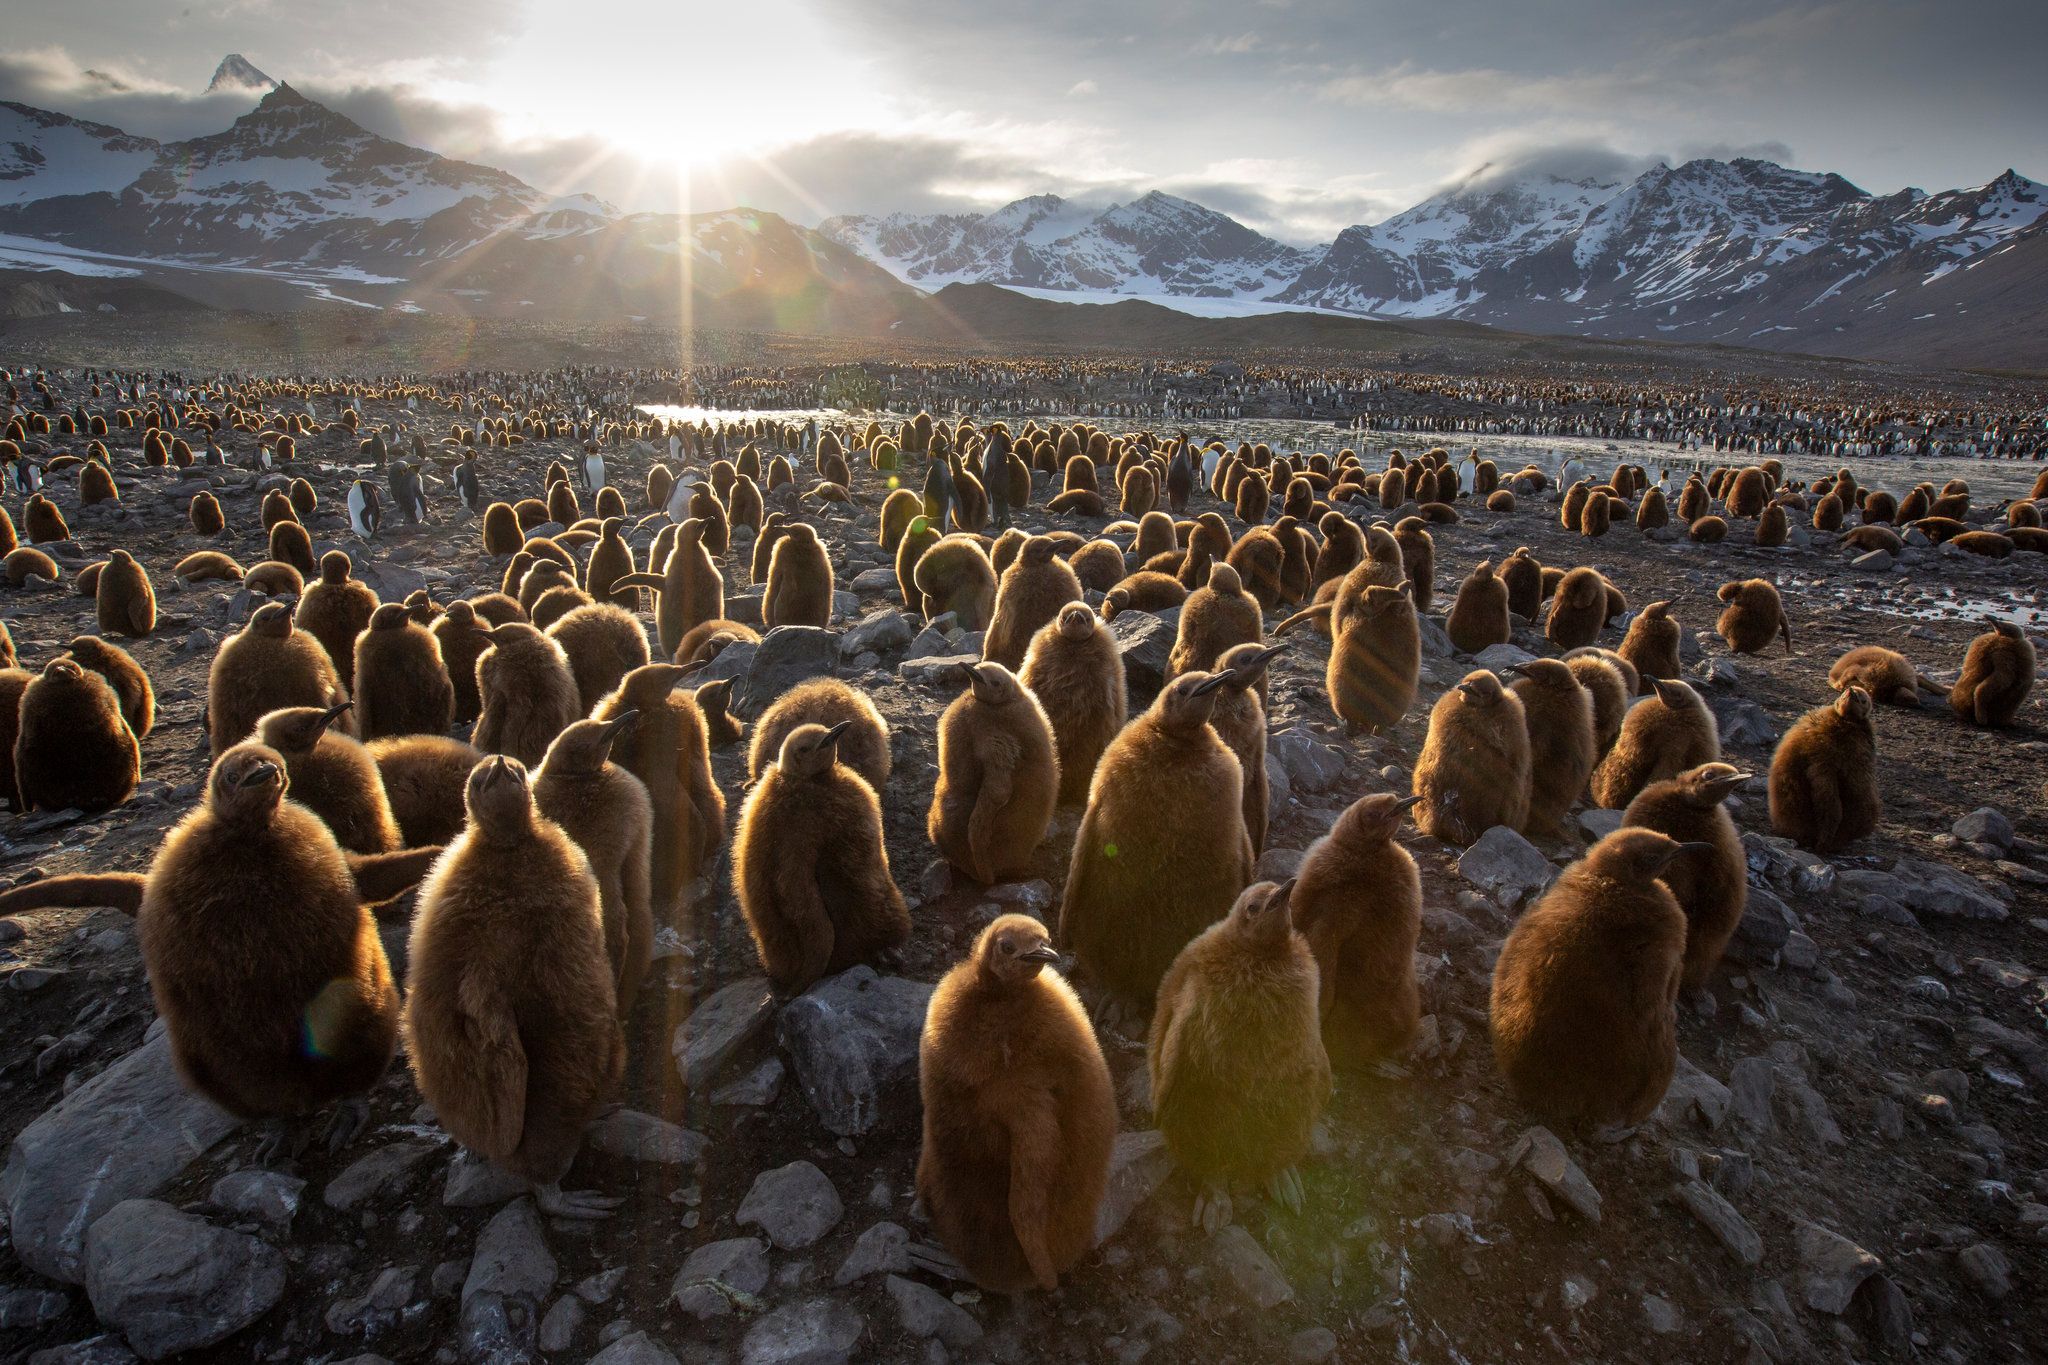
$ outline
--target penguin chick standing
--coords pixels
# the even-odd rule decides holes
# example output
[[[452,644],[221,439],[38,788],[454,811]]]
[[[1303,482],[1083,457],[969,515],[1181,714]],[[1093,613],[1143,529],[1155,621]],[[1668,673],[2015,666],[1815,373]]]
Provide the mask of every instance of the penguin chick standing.
[[[612,966],[618,1018],[629,1017],[651,961],[653,929],[649,875],[653,812],[645,786],[637,778],[609,759],[616,738],[640,719],[638,711],[627,710],[606,721],[582,720],[566,728],[554,741],[532,784],[539,812],[556,822],[584,851],[597,882],[606,950]]]
[[[372,741],[364,747],[375,763],[405,847],[415,849],[447,844],[460,833],[466,820],[463,805],[468,776],[485,755],[466,742],[443,736],[407,735]]]
[[[1326,688],[1334,713],[1350,725],[1376,734],[1399,722],[1413,703],[1420,671],[1420,635],[1412,600],[1406,589],[1371,585],[1355,597],[1340,591],[1331,620],[1333,644],[1326,669]]]
[[[1060,772],[1059,801],[1063,804],[1085,803],[1100,757],[1128,719],[1127,677],[1114,634],[1085,603],[1071,602],[1061,608],[1057,619],[1038,630],[1025,657],[1019,680],[1037,697],[1054,731]]]
[[[1519,918],[1500,952],[1491,987],[1490,1020],[1495,1059],[1521,1103],[1554,1125],[1579,1128],[1626,1127],[1646,1119],[1662,1099],[1674,1072],[1677,1057],[1675,1003],[1683,969],[1687,921],[1670,890],[1657,878],[1685,846],[1653,830],[1624,827],[1600,841]]]
[[[140,777],[140,747],[123,714],[118,695],[104,678],[67,655],[51,660],[20,694],[13,759],[16,785],[23,811],[72,809],[97,813],[118,804],[134,792]]]
[[[1521,827],[1524,833],[1562,836],[1570,809],[1584,794],[1598,757],[1593,700],[1566,662],[1539,658],[1512,669],[1522,676],[1511,688],[1521,702],[1529,741],[1530,805]]]
[[[1831,854],[1874,831],[1882,805],[1877,786],[1873,703],[1869,693],[1852,685],[1829,704],[1808,712],[1787,731],[1774,753],[1768,783],[1770,819],[1773,831],[1816,853]]]
[[[1166,676],[1169,681],[1191,672],[1212,670],[1222,653],[1236,644],[1261,642],[1264,637],[1262,615],[1257,601],[1244,588],[1237,570],[1226,563],[1212,565],[1206,585],[1192,592],[1182,607],[1175,644],[1170,652]]]
[[[113,689],[118,699],[122,715],[138,741],[146,739],[154,727],[156,708],[154,690],[148,674],[126,650],[97,636],[83,635],[72,638],[66,647],[69,655],[86,669],[100,675]]]
[[[593,708],[592,719],[611,722],[630,710],[638,713],[638,720],[612,744],[612,759],[644,784],[652,812],[651,893],[654,902],[665,907],[677,902],[685,885],[705,869],[724,840],[725,800],[711,773],[705,724],[692,695],[676,690],[686,670],[672,664],[650,663],[628,673],[616,689]]]
[[[321,556],[318,579],[305,590],[295,617],[298,628],[310,634],[325,649],[344,687],[353,692],[355,641],[366,628],[379,605],[379,595],[365,584],[352,578],[352,561],[344,551],[332,550]]]
[[[1052,728],[1038,699],[1003,665],[986,660],[961,668],[967,688],[944,710],[937,728],[939,771],[927,820],[928,837],[950,863],[986,886],[1030,872],[1032,853],[1044,837],[1054,810],[1060,780]]]
[[[528,624],[514,622],[489,631],[492,646],[477,659],[476,672],[481,708],[471,741],[482,752],[505,754],[525,762],[538,763],[558,733],[581,716],[579,694],[564,651],[555,641]]]
[[[359,732],[365,740],[410,733],[443,734],[453,721],[454,691],[443,662],[436,636],[413,620],[403,602],[381,603],[355,644],[355,698]]]
[[[217,756],[246,738],[263,713],[288,706],[330,707],[348,699],[329,656],[313,636],[294,627],[292,606],[275,601],[256,609],[241,632],[223,641],[210,668],[207,686],[208,727],[211,746]]]
[[[1264,764],[1267,746],[1267,717],[1261,698],[1269,663],[1285,650],[1285,645],[1269,647],[1246,643],[1225,651],[1218,661],[1218,671],[1228,679],[1218,693],[1210,725],[1238,759],[1244,779],[1242,799],[1243,818],[1255,859],[1265,851],[1270,815],[1270,788]]]
[[[1705,764],[1648,787],[1631,802],[1623,816],[1623,825],[1653,829],[1683,843],[1701,845],[1700,850],[1675,857],[1660,875],[1688,920],[1682,984],[1691,989],[1705,988],[1746,908],[1748,875],[1743,846],[1724,800],[1752,776],[1722,762]]]
[[[1209,724],[1217,692],[1228,683],[1224,674],[1187,673],[1169,682],[1148,710],[1128,724],[1104,752],[1073,849],[1058,926],[1059,938],[1089,975],[1124,1002],[1150,1010],[1161,978],[1186,942],[1223,916],[1249,879],[1254,860],[1242,816],[1242,773],[1238,761]]]
[[[1720,758],[1717,720],[1696,691],[1682,681],[1650,679],[1653,694],[1627,710],[1618,739],[1594,771],[1591,788],[1595,802],[1605,809],[1624,809],[1647,785]]]
[[[864,779],[836,759],[837,740],[851,722],[834,726],[800,725],[783,740],[778,758],[751,790],[741,812],[733,859],[734,889],[768,978],[784,993],[798,993],[825,977],[902,945],[911,932],[908,910],[890,872],[878,799]]]
[[[293,799],[321,818],[344,849],[359,853],[383,853],[398,850],[404,843],[376,761],[361,742],[332,728],[353,703],[345,702],[330,708],[288,707],[267,713],[257,721],[253,736],[284,759]]]
[[[1029,645],[1040,629],[1057,618],[1065,604],[1082,602],[1082,585],[1067,561],[1059,557],[1060,542],[1048,536],[1033,536],[1026,540],[1012,563],[1003,571],[998,584],[992,616],[983,644],[983,658],[1012,671],[1021,667]]]
[[[606,950],[597,881],[583,852],[560,827],[537,812],[524,765],[500,754],[477,765],[466,787],[467,828],[447,849],[421,886],[409,949],[409,979],[403,1019],[405,1045],[419,1090],[449,1134],[474,1153],[535,1184],[538,1206],[553,1217],[603,1218],[619,1201],[560,1190],[588,1122],[597,1115],[622,1074],[625,1048],[615,1009],[612,966]]]
[[[125,549],[113,549],[99,577],[95,598],[96,619],[102,632],[139,638],[147,637],[155,629],[157,604],[148,573]]]
[[[981,933],[970,955],[941,978],[929,1004],[919,1047],[923,1134],[915,1184],[938,1237],[981,1287],[998,1292],[1056,1288],[1059,1275],[1093,1248],[1096,1212],[1106,1185],[1118,1119],[1111,1077],[1091,1024],[1072,990],[1051,966],[1059,959],[1036,920],[1015,914],[1000,916]]]
[[[1530,796],[1531,760],[1529,736],[1522,700],[1487,669],[1475,670],[1445,692],[1432,708],[1428,733],[1414,772],[1412,791],[1422,801],[1415,820],[1425,833],[1452,845],[1469,846],[1496,824],[1519,830],[1526,822]]]
[[[1259,882],[1244,889],[1227,915],[1185,946],[1161,982],[1147,1050],[1154,1115],[1177,1165],[1203,1184],[1194,1217],[1212,1232],[1230,1219],[1229,1183],[1269,1184],[1275,1198],[1299,1214],[1304,1195],[1294,1166],[1307,1155],[1313,1128],[1331,1094],[1331,1068],[1318,1025],[1319,974],[1309,945],[1290,922],[1292,882]]]
[[[1616,652],[1638,672],[1640,693],[1648,693],[1647,678],[1678,679],[1681,673],[1680,648],[1681,626],[1669,614],[1670,600],[1649,603],[1631,622]]]
[[[2011,724],[2030,690],[2036,667],[2036,649],[2024,630],[2012,622],[1997,621],[1991,631],[1971,641],[1959,678],[1949,694],[1950,707],[1960,719],[1981,726],[2005,726]]]
[[[1462,582],[1447,620],[1446,631],[1454,647],[1463,653],[1474,654],[1491,645],[1507,643],[1512,637],[1507,588],[1495,572],[1491,561],[1481,561]]]
[[[1413,857],[1393,839],[1404,812],[1423,798],[1376,794],[1356,800],[1304,854],[1289,903],[1293,925],[1306,939],[1319,969],[1321,1033],[1333,1064],[1344,1068],[1406,1052],[1419,1032],[1422,1011],[1413,958],[1420,931],[1421,899],[1419,873]]]
[[[1727,605],[1717,620],[1716,628],[1732,652],[1740,654],[1760,653],[1775,638],[1782,637],[1788,654],[1792,651],[1789,627],[1779,593],[1768,580],[1761,578],[1723,584],[1717,592],[1718,599]]]
[[[834,585],[831,556],[810,523],[797,522],[788,526],[775,546],[770,560],[761,617],[768,628],[789,625],[826,627],[831,621]]]

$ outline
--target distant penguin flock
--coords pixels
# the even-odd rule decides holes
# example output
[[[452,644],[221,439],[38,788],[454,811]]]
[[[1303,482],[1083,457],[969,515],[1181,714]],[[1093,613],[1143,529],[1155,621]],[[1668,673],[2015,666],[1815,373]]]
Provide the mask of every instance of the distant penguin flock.
[[[1415,947],[1439,889],[1409,847],[1447,857],[1513,830],[1565,864],[1515,918],[1493,966],[1485,1019],[1500,1085],[1527,1114],[1571,1137],[1628,1131],[1658,1109],[1677,1071],[1680,994],[1707,989],[1746,910],[1745,835],[1727,804],[1761,775],[1768,819],[1745,823],[1820,856],[1858,849],[1885,821],[1884,730],[1909,707],[1946,726],[2029,727],[2036,647],[2019,623],[1993,619],[1939,683],[1902,652],[1866,643],[1840,656],[1759,775],[1726,757],[1710,677],[1681,667],[1696,599],[1619,576],[1503,543],[1448,563],[1467,520],[1604,549],[1647,536],[1679,558],[1755,561],[1856,519],[1988,557],[2025,550],[2047,487],[1991,527],[1965,487],[1923,488],[1912,520],[1850,469],[1802,484],[1774,458],[1654,481],[1643,467],[1502,470],[1478,452],[1308,453],[1036,418],[684,424],[432,384],[197,382],[105,373],[80,381],[9,371],[1,450],[28,537],[11,596],[61,572],[51,553],[139,526],[108,511],[156,474],[143,451],[97,449],[76,482],[41,479],[70,444],[50,418],[152,444],[204,439],[209,491],[177,496],[177,534],[106,546],[91,587],[98,633],[0,673],[7,799],[17,811],[117,812],[165,756],[147,658],[170,664],[157,583],[238,590],[204,680],[205,780],[143,873],[63,872],[0,893],[0,912],[109,904],[131,913],[180,1078],[288,1153],[318,1112],[337,1147],[361,1130],[372,1090],[401,1053],[440,1132],[532,1191],[544,1214],[588,1222],[614,1213],[621,1193],[565,1187],[589,1124],[616,1102],[659,976],[656,941],[729,932],[784,1002],[854,968],[941,960],[918,1047],[924,1260],[996,1294],[1048,1291],[1087,1267],[1121,1120],[1109,1058],[1143,1044],[1143,1093],[1203,1230],[1221,1231],[1256,1193],[1300,1214],[1331,1098],[1397,1070],[1425,1027]],[[1283,704],[1380,776],[1277,866],[1269,738]],[[1807,598],[1747,568],[1718,588],[1711,631],[1746,668],[1813,656]],[[941,643],[917,656],[923,711],[879,705],[845,632],[847,585],[907,606],[898,651],[921,629]],[[904,891],[927,863],[953,888],[1049,881],[1042,919],[1006,903],[971,925]],[[435,544],[477,590],[439,601],[446,574],[393,574]],[[801,669],[748,664],[821,639]],[[852,569],[833,558],[850,533],[866,547]]]

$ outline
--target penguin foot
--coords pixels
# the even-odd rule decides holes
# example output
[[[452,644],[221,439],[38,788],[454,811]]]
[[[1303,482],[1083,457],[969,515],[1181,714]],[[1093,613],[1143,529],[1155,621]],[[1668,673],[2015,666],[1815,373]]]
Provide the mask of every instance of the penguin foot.
[[[873,961],[876,966],[886,969],[889,973],[900,973],[906,965],[901,947],[889,947],[877,951],[873,956]]]
[[[1277,1173],[1269,1182],[1268,1191],[1271,1198],[1297,1216],[1303,1213],[1305,1206],[1305,1190],[1298,1170],[1291,1166]]]
[[[1640,1125],[1605,1124],[1593,1128],[1588,1135],[1592,1141],[1608,1145],[1618,1144],[1632,1137],[1639,1130]]]
[[[297,1125],[284,1118],[273,1118],[263,1121],[260,1138],[251,1157],[257,1166],[267,1167],[283,1159],[295,1158],[304,1146],[303,1136]]]
[[[620,1197],[603,1196],[591,1191],[563,1191],[558,1181],[534,1187],[536,1204],[542,1212],[554,1217],[583,1220],[594,1220],[609,1217],[624,1200]]]
[[[1410,1080],[1412,1073],[1407,1066],[1391,1058],[1382,1057],[1371,1062],[1365,1070],[1380,1079],[1395,1082]]]
[[[339,1102],[325,1131],[324,1139],[327,1150],[330,1154],[341,1151],[363,1132],[370,1119],[370,1106],[366,1096],[354,1096]]]
[[[1194,1223],[1205,1233],[1212,1235],[1231,1225],[1233,1218],[1232,1200],[1227,1187],[1219,1182],[1208,1184],[1197,1194],[1192,1215]]]
[[[907,1246],[906,1252],[911,1268],[942,1278],[959,1281],[971,1281],[972,1277],[965,1267],[949,1252],[935,1243],[918,1243]]]

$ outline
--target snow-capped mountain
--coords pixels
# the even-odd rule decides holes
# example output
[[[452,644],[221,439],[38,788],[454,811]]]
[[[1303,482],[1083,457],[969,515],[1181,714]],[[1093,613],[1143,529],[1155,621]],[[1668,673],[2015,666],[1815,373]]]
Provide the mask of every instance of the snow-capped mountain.
[[[62,196],[116,193],[154,165],[162,149],[154,140],[127,135],[118,129],[11,102],[0,102],[0,207]]]
[[[1030,288],[1207,297],[1267,297],[1294,279],[1316,253],[1286,246],[1193,201],[1154,191],[1132,202],[1097,210],[1044,194],[1019,200],[985,216],[949,215],[827,218],[818,231],[874,260],[905,281],[930,289],[957,282],[978,282]]]
[[[240,53],[230,53],[218,65],[206,89],[206,93],[253,91],[266,91],[274,88],[280,83],[258,69]]]

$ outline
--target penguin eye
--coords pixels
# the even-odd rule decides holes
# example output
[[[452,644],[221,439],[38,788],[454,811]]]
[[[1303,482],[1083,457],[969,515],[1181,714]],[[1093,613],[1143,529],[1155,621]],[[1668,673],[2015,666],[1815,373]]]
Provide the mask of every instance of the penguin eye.
[[[1002,953],[1007,956],[1011,956],[1015,954],[1016,949],[1013,941],[1006,938],[999,941]]]

